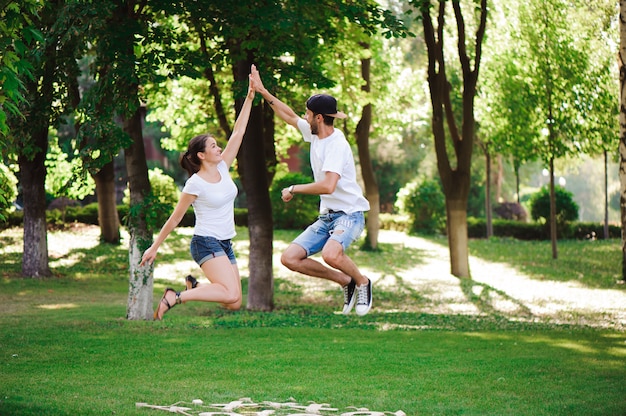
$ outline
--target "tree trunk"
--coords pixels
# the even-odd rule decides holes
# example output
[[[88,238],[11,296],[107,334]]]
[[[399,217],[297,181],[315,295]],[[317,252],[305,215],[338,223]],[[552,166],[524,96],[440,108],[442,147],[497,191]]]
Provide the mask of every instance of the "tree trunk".
[[[453,199],[447,198],[446,203],[449,247],[451,266],[451,274],[458,277],[470,277],[468,242],[467,223],[467,199]]]
[[[273,225],[271,204],[269,193],[264,136],[264,121],[262,107],[258,105],[252,108],[249,123],[238,157],[238,165],[241,178],[246,194],[248,210],[248,225],[250,246],[249,255],[249,274],[247,305],[247,310],[270,311],[274,308],[273,295],[274,291],[273,278]],[[237,62],[233,69],[235,81],[247,85],[252,59]],[[236,98],[237,114],[243,103],[243,98]]]
[[[20,175],[23,198],[23,223],[24,227],[23,236],[22,276],[27,277],[44,277],[51,276],[48,261],[47,230],[46,218],[45,185],[46,169],[44,164],[47,147],[47,125],[45,130],[35,133],[32,138],[36,145],[42,149],[31,158],[21,155],[19,157]]]
[[[502,202],[504,199],[502,196],[502,187],[504,179],[503,164],[503,159],[501,154],[496,155],[496,165],[497,167],[494,181],[495,192],[495,196],[494,200],[498,203]]]
[[[626,63],[626,0],[620,0],[620,12],[619,25],[620,35],[619,58],[620,105],[619,122],[619,130],[620,140],[619,144],[620,162],[619,176],[620,178],[620,202],[621,224],[622,232],[621,232],[622,262],[622,281],[626,282]]]
[[[517,203],[521,205],[520,188],[520,168],[519,163],[518,163],[514,161],[514,166],[516,185],[516,199]]]
[[[98,218],[100,229],[100,240],[104,242],[117,245],[121,242],[120,229],[120,222],[116,202],[115,182],[114,161],[113,160],[103,166],[93,177],[95,182],[98,207]]]
[[[608,185],[608,153],[606,149],[604,149],[604,191],[605,195],[604,206],[604,225],[603,229],[604,239],[610,239],[609,230],[609,208]]]
[[[485,146],[484,150],[485,152],[486,174],[485,206],[486,222],[486,239],[493,236],[492,212],[491,201],[491,157],[488,146]]]
[[[362,108],[362,115],[356,127],[356,140],[357,144],[362,177],[364,182],[366,197],[370,204],[370,210],[367,216],[367,224],[366,247],[376,250],[378,245],[380,202],[379,190],[372,163],[369,148],[369,136],[372,120],[372,105],[369,103]],[[370,93],[370,72],[371,58],[361,59],[361,69],[362,77],[365,82],[362,88],[363,91]],[[369,49],[369,44],[362,43],[363,49]]]
[[[550,217],[549,221],[552,252],[552,259],[558,259],[557,244],[557,233],[556,210],[555,183],[554,182],[555,177],[554,166],[554,158],[550,158],[549,164],[550,178],[549,186],[550,188]]]
[[[137,108],[130,118],[123,118],[124,130],[132,139],[134,143],[124,150],[125,161],[128,177],[128,182],[130,197],[130,212],[135,212],[129,216],[129,222],[128,226],[130,235],[129,250],[129,289],[126,318],[130,320],[152,320],[153,294],[153,265],[139,266],[144,251],[151,245],[153,238],[146,221],[146,212],[147,208],[145,199],[151,192],[142,133],[142,113],[141,108]]]

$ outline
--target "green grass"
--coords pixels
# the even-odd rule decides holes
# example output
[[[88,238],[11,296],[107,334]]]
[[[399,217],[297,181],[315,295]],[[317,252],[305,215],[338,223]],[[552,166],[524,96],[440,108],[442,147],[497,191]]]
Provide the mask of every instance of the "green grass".
[[[617,239],[599,240],[562,240],[557,243],[557,259],[552,258],[551,241],[520,241],[508,238],[493,238],[491,239],[470,240],[469,245],[470,253],[484,259],[497,262],[508,263],[536,279],[560,281],[576,281],[592,288],[620,288],[618,281],[621,280],[621,264],[622,258],[621,241]]]
[[[0,367],[0,415],[146,415],[163,413],[134,407],[137,402],[164,405],[201,399],[206,403],[226,403],[246,396],[257,402],[267,401],[286,402],[291,398],[301,404],[326,403],[340,411],[323,413],[336,415],[353,411],[352,406],[383,412],[403,411],[409,415],[626,415],[626,334],[620,331],[520,321],[499,316],[440,315],[421,312],[387,312],[381,307],[364,317],[337,315],[339,293],[323,290],[315,296],[305,295],[300,285],[276,272],[276,311],[270,313],[228,312],[214,305],[190,303],[167,314],[162,322],[126,321],[125,316],[128,285],[126,248],[92,244],[92,237],[79,233],[54,233],[49,237],[55,278],[36,280],[19,278],[21,232],[10,230],[0,233]],[[380,252],[351,252],[360,264],[390,272],[404,271],[421,259],[419,250],[399,250],[391,244],[383,245]],[[188,233],[174,233],[159,252],[159,266],[188,260]],[[420,302],[420,295],[403,290],[380,293],[382,305],[405,300]],[[246,231],[241,229],[235,246],[244,271]],[[281,231],[275,234],[275,248],[288,243],[294,233]],[[166,281],[159,281],[155,290],[155,301]],[[204,406],[190,413],[218,411]],[[297,413],[293,411],[276,411],[275,416]],[[63,242],[74,245],[68,250],[60,249]],[[526,250],[525,242],[516,251]]]

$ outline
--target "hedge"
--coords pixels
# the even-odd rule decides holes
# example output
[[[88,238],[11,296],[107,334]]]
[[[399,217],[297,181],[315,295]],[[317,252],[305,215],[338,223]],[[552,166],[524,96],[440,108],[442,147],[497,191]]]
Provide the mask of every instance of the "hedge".
[[[549,225],[537,222],[524,222],[511,220],[493,219],[492,224],[495,237],[508,237],[523,240],[550,240]],[[604,227],[602,223],[582,222],[572,222],[559,227],[558,234],[558,239],[581,239],[604,238]],[[97,211],[97,202],[80,207],[67,207],[63,223],[71,223],[75,222],[94,225],[98,225]],[[409,233],[409,217],[382,213],[380,217],[380,229],[393,230]],[[468,238],[486,238],[486,219],[468,217]],[[23,218],[22,210],[9,213],[6,223],[0,223],[0,228],[17,227],[22,226]],[[235,225],[244,227],[248,225],[247,208],[235,208]],[[62,214],[59,210],[51,210],[46,212],[48,224],[57,224],[61,222]],[[179,226],[194,226],[195,218],[192,208],[189,208]],[[621,227],[616,225],[609,225],[609,238],[621,238]],[[128,205],[118,205],[118,214],[123,224],[128,212]]]

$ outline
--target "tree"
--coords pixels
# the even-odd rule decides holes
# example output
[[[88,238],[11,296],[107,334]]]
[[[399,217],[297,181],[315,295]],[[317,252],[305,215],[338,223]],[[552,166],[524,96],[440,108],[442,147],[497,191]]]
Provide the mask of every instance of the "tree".
[[[485,31],[487,16],[487,0],[481,0],[474,10],[477,23],[472,51],[468,51],[468,46],[472,43],[466,39],[466,23],[459,0],[452,0],[452,7],[456,21],[457,35],[457,48],[463,83],[462,100],[462,109],[455,109],[452,104],[450,82],[444,46],[446,7],[447,2],[443,0],[438,2],[437,27],[433,26],[432,12],[434,7],[430,0],[415,0],[410,3],[419,10],[428,52],[428,79],[432,109],[432,130],[434,138],[438,169],[440,175],[446,201],[446,210],[451,268],[451,274],[460,277],[470,278],[468,247],[467,220],[467,203],[469,194],[471,162],[475,132],[474,105],[482,51],[482,43]],[[456,117],[462,119],[460,130]]]
[[[7,120],[10,128],[8,137],[9,149],[17,154],[17,158],[20,169],[20,181],[23,195],[24,215],[24,247],[22,263],[22,275],[29,277],[43,277],[51,275],[48,262],[45,186],[46,171],[45,160],[48,148],[48,128],[56,126],[66,103],[63,93],[62,82],[63,66],[67,61],[62,60],[63,52],[67,46],[67,29],[60,27],[55,24],[65,5],[64,1],[50,1],[42,5],[40,9],[31,9],[26,12],[38,12],[26,17],[44,35],[24,54],[32,69],[32,75],[21,80],[25,87],[24,100],[20,102],[19,109]]]
[[[622,281],[626,281],[626,0],[620,0],[620,11],[619,28],[620,34],[619,59],[620,102],[619,125],[619,134],[620,140],[619,144],[620,162],[620,205],[622,233]]]
[[[522,162],[540,158],[549,170],[551,211],[549,222],[553,258],[558,258],[554,162],[558,159],[570,155],[579,155],[590,143],[591,139],[606,121],[606,113],[610,115],[607,94],[606,70],[600,70],[606,57],[599,59],[594,58],[593,51],[598,49],[590,39],[597,38],[597,18],[584,17],[589,14],[597,17],[597,11],[586,4],[561,0],[521,2],[508,13],[517,18],[502,21],[513,21],[506,30],[508,50],[499,50],[491,60],[493,64],[487,76],[485,95],[487,102],[483,110],[486,130],[491,136],[499,151],[513,156],[516,172]]]

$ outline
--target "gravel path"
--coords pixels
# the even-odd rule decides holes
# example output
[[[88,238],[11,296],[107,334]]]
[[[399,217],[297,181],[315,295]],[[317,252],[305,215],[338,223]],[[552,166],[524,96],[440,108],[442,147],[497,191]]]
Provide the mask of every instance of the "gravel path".
[[[472,275],[471,292],[487,303],[494,312],[526,319],[614,328],[622,330],[626,329],[626,291],[610,289],[590,289],[576,282],[562,282],[534,280],[508,265],[489,262],[470,256],[470,271]],[[406,247],[418,249],[425,254],[426,262],[402,273],[402,280],[416,290],[431,298],[434,311],[444,313],[460,313],[477,314],[482,313],[475,304],[469,301],[461,286],[461,281],[450,274],[449,252],[447,248],[418,237],[408,236],[402,233],[391,231],[382,231],[379,238],[379,242],[394,243],[403,239]],[[375,284],[385,285],[387,276],[370,273]]]

